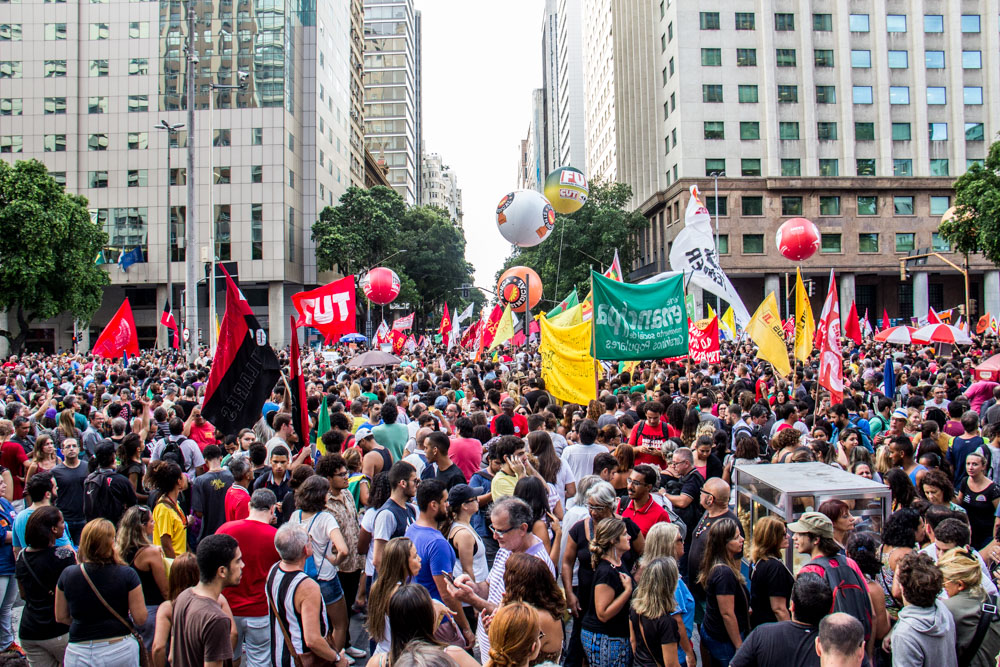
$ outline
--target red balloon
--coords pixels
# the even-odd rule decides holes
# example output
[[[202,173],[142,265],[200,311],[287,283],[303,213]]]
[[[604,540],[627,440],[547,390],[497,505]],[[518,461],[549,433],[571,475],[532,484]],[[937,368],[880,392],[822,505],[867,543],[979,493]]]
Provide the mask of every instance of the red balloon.
[[[776,232],[776,246],[784,257],[792,261],[799,262],[806,260],[818,251],[820,247],[820,235],[819,231],[814,223],[804,218],[793,218],[784,222]]]
[[[379,305],[385,305],[391,303],[398,295],[400,291],[400,280],[397,274],[390,269],[383,267],[377,267],[372,269],[359,281],[365,296],[372,302]]]

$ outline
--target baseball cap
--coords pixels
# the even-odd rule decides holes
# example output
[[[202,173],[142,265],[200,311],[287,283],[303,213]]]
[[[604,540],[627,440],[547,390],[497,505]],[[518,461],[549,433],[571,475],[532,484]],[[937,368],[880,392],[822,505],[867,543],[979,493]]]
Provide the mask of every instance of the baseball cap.
[[[824,514],[817,512],[807,512],[802,515],[798,521],[787,524],[788,530],[793,533],[808,533],[832,539],[834,536],[834,530],[832,521]]]
[[[448,502],[452,505],[459,505],[472,499],[477,497],[483,493],[482,487],[472,487],[466,484],[457,484],[448,491]]]
[[[906,410],[902,408],[897,408],[892,412],[891,419],[897,419],[908,420],[909,418]]]
[[[363,428],[359,428],[355,434],[355,441],[359,442],[364,439],[369,437],[373,437],[372,430],[366,427],[361,427]]]
[[[435,400],[434,407],[440,410],[444,410],[448,404],[448,400],[446,396],[438,396]]]

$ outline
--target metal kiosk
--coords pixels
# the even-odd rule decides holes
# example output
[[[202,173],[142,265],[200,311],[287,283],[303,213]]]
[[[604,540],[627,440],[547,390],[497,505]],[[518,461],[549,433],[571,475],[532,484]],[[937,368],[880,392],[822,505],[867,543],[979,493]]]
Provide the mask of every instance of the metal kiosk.
[[[736,513],[744,528],[747,545],[745,552],[749,554],[749,546],[752,542],[754,525],[762,517],[773,515],[787,523],[797,520],[804,512],[814,511],[826,500],[835,499],[845,501],[851,508],[851,513],[858,518],[860,527],[868,526],[879,533],[891,509],[891,495],[888,486],[819,462],[777,464],[739,464],[735,466]],[[795,552],[794,545],[790,544],[784,555],[786,565],[794,574],[810,559],[806,556]]]

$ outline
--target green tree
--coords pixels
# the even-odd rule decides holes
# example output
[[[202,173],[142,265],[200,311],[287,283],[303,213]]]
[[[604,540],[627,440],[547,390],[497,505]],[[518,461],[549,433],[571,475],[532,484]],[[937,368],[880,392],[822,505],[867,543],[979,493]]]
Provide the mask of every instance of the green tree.
[[[589,267],[599,270],[610,265],[617,249],[624,273],[628,271],[638,252],[637,233],[646,226],[647,221],[638,210],[629,211],[627,207],[633,191],[629,185],[621,183],[591,183],[588,201],[581,209],[569,215],[558,215],[552,234],[545,242],[530,248],[515,248],[496,277],[498,281],[501,272],[513,266],[523,265],[535,269],[542,281],[544,298],[558,302],[575,287],[579,289],[581,299],[589,292]],[[543,308],[548,311],[552,304]]]
[[[342,274],[358,273],[378,263],[398,249],[396,244],[402,218],[406,210],[405,202],[394,189],[383,186],[376,186],[368,189],[352,186],[340,197],[338,206],[325,207],[312,227],[312,237],[316,244],[317,267],[321,272],[337,267]]]
[[[0,160],[0,285],[0,310],[13,311],[18,330],[0,330],[0,334],[10,342],[12,353],[19,353],[23,347],[31,323],[53,317],[67,311],[80,320],[89,320],[101,304],[103,289],[110,282],[107,273],[94,262],[107,240],[107,234],[91,219],[86,198],[66,192],[48,173],[44,163],[33,160],[17,162],[13,165]]]
[[[979,252],[992,263],[1000,266],[1000,142],[995,142],[991,146],[984,164],[976,163],[957,179],[954,186],[956,192],[954,214],[939,226],[939,234],[952,245],[953,249],[964,254]]]

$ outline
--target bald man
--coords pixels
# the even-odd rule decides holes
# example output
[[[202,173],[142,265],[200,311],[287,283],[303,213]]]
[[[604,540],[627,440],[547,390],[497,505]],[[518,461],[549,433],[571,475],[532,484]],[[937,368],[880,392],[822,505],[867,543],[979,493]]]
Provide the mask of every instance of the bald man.
[[[416,432],[414,439],[413,451],[404,458],[403,460],[414,466],[419,477],[428,464],[428,460],[426,456],[425,441],[428,435],[435,430],[428,427],[420,427]]]
[[[852,616],[841,612],[837,612],[824,617],[819,624],[819,633],[815,640],[815,650],[820,659],[820,667],[858,667],[862,665],[865,654],[864,643],[864,628],[861,622]]]
[[[730,492],[730,485],[720,478],[709,478],[701,488],[699,502],[705,511],[693,531],[690,547],[686,552],[687,562],[681,564],[681,571],[686,573],[688,582],[697,602],[703,605],[705,598],[705,594],[701,586],[697,584],[698,571],[708,539],[709,530],[714,523],[727,518],[731,519],[738,525],[741,535],[745,532],[735,513],[730,510],[728,504]]]

